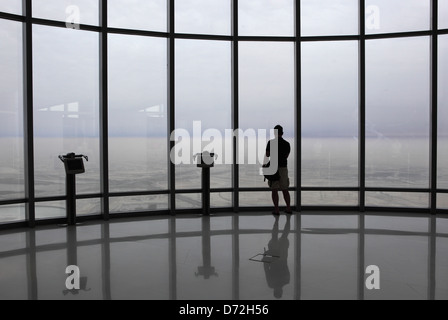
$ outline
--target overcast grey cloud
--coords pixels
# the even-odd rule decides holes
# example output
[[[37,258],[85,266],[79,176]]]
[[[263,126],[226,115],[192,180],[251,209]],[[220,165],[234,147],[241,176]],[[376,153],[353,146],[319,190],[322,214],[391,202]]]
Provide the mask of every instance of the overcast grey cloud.
[[[335,42],[307,42],[302,45],[302,132],[305,137],[314,136],[351,137],[358,138],[359,124],[359,61],[358,56],[359,50],[358,41],[337,41]]]
[[[442,28],[448,28],[448,0],[439,0],[439,27]]]
[[[290,36],[294,35],[294,0],[245,0],[243,1],[239,1],[238,6],[240,19],[239,22],[239,35],[246,36]]]
[[[40,18],[63,21],[70,17],[73,11],[67,9],[71,6],[79,7],[80,19],[80,23],[91,25],[99,25],[99,2],[95,0],[33,0],[32,3],[33,16]]]
[[[229,0],[175,0],[175,12],[176,16],[175,27],[176,32],[181,33],[208,34],[231,35],[231,6],[232,2]]]
[[[448,88],[448,54],[446,54],[448,51],[448,34],[443,36],[439,37],[439,67],[441,71],[439,74],[439,124],[439,131],[442,136],[448,137],[448,90],[445,88]]]
[[[303,36],[330,35],[348,35],[357,34],[359,30],[359,0],[301,0],[301,30]]]
[[[109,27],[121,28],[167,32],[167,0],[108,0]]]
[[[367,42],[368,116],[369,128],[390,134],[404,134],[395,121],[399,114],[408,111],[407,124],[414,124],[412,134],[420,135],[425,134],[429,117],[428,103],[429,41],[427,37],[392,40],[372,40]],[[39,112],[56,106],[78,103],[80,109],[92,113],[98,106],[98,35],[93,32],[67,30],[49,27],[34,26],[35,109],[37,116],[36,135],[56,134],[48,121],[53,121],[57,114],[40,117]],[[165,129],[165,120],[158,118],[142,120],[142,110],[159,106],[158,112],[166,115],[166,39],[110,35],[110,109],[111,135],[161,134]],[[302,60],[303,128],[306,135],[340,134],[350,136],[355,132],[357,112],[354,102],[357,97],[355,88],[357,71],[356,41],[350,42],[304,43]],[[255,43],[240,43],[240,119],[242,127],[269,128],[276,122],[282,122],[290,133],[294,127],[294,45],[290,43]],[[186,119],[199,120],[222,129],[229,125],[230,105],[230,44],[225,42],[207,45],[202,41],[177,40],[176,44],[178,125],[188,127]],[[302,35],[357,34],[357,0],[302,0]],[[293,0],[241,0],[239,6],[241,35],[294,35]],[[18,22],[1,20],[2,87],[0,94],[3,112],[16,112],[15,119],[20,119],[21,65],[21,29]],[[176,1],[176,26],[179,32],[230,34],[230,1]],[[114,27],[166,31],[166,0],[137,1],[109,0],[109,24]],[[367,32],[388,32],[429,29],[429,0],[370,0],[365,3],[380,8],[380,29]],[[80,0],[34,0],[33,7],[35,17],[63,20],[67,17],[66,6],[79,5],[82,23],[98,24],[98,1]],[[77,134],[90,136],[98,134],[97,116],[83,114],[88,119]],[[19,13],[21,1],[0,0],[0,10]],[[10,121],[2,120],[2,135],[17,134],[17,125],[11,126]],[[447,0],[440,0],[440,17],[448,17]],[[397,116],[385,119],[382,106],[388,105]],[[401,49],[388,56],[390,42],[396,43]],[[203,110],[221,110],[212,115]]]
[[[399,32],[405,31],[428,30],[430,29],[430,21],[431,13],[430,15],[431,1],[429,0],[366,0],[366,5],[367,7],[371,6],[379,8],[380,22],[379,30],[371,29],[367,29],[366,33],[376,33]]]
[[[136,36],[114,35],[109,35],[109,131],[111,136],[166,136],[167,129],[167,40],[162,38],[152,38]]]
[[[9,136],[21,136],[22,123],[23,89],[22,64],[22,45],[19,40],[22,34],[22,29],[20,24],[5,20],[0,20],[0,111],[0,137]]]
[[[0,0],[0,11],[15,14],[22,14],[22,1],[20,0]]]

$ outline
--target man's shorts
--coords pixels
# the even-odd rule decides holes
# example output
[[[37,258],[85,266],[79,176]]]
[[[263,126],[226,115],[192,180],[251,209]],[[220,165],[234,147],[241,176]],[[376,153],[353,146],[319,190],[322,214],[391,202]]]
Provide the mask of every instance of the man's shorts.
[[[286,167],[281,167],[279,168],[280,180],[278,181],[272,181],[274,182],[269,181],[268,183],[269,187],[273,190],[286,190],[288,189],[290,185],[290,181],[288,173],[288,168]]]

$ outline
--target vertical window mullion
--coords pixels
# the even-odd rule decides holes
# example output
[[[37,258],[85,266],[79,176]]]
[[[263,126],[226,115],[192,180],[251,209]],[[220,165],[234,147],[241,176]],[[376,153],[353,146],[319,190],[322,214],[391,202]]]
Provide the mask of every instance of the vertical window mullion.
[[[232,128],[234,133],[239,127],[239,44],[238,40],[239,36],[238,27],[239,29],[238,18],[238,0],[233,0],[232,7],[232,34],[233,38],[232,49],[232,116]],[[233,209],[236,214],[239,210],[239,172],[238,157],[237,157],[239,138],[233,138],[233,170],[232,174],[233,200]]]
[[[101,188],[102,198],[101,202],[103,218],[108,221],[109,217],[109,163],[108,156],[109,158],[108,129],[108,35],[107,31],[108,25],[108,12],[107,1],[101,0],[100,3],[100,26],[101,30],[100,39],[100,99],[100,146],[101,168]]]
[[[365,0],[359,0],[359,7],[360,12],[359,17],[360,21],[359,30],[360,37],[359,44],[359,69],[359,95],[360,99],[359,108],[359,191],[359,207],[361,212],[365,212],[365,192],[366,184],[365,180],[366,152],[366,56],[365,17]]]
[[[301,176],[302,168],[302,91],[301,82],[302,72],[301,65],[302,61],[301,56],[301,2],[299,0],[295,2],[295,36],[296,40],[295,51],[295,97],[295,150],[296,154],[295,157],[296,161],[295,166],[295,173],[296,189],[295,198],[296,210],[300,212],[301,210],[301,204],[302,196],[301,198],[302,186],[302,174]]]
[[[176,206],[176,194],[175,171],[175,164],[171,161],[170,152],[175,147],[175,142],[170,140],[171,134],[175,129],[175,0],[168,0],[168,31],[169,35],[168,40],[168,104],[168,132],[167,136],[168,142],[168,150],[169,172],[169,209],[172,215],[175,214]]]
[[[431,192],[430,209],[432,214],[435,214],[437,209],[437,185],[438,187],[437,178],[438,154],[438,0],[432,0],[432,23],[431,56],[431,117],[430,122],[431,134],[431,162],[430,166],[431,174],[430,172],[431,179],[430,184]]]
[[[24,55],[24,100],[24,141],[25,173],[25,195],[27,200],[26,207],[26,217],[29,227],[35,227],[35,206],[34,153],[34,128],[33,105],[33,51],[32,44],[33,40],[32,35],[32,0],[23,0],[23,5],[26,15],[23,41]]]

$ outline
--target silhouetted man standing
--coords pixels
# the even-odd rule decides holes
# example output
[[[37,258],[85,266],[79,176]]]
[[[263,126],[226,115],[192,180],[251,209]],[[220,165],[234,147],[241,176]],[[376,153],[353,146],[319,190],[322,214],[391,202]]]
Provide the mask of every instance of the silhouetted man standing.
[[[284,135],[283,126],[278,125],[274,128],[275,132],[275,139],[278,144],[278,169],[280,177],[279,181],[269,181],[269,186],[272,191],[272,198],[274,206],[274,210],[273,214],[279,215],[279,190],[281,190],[283,194],[284,199],[286,203],[286,213],[293,214],[290,205],[290,194],[288,190],[290,185],[290,182],[288,172],[288,158],[290,154],[291,150],[290,143],[283,139],[283,133]],[[271,141],[268,142],[266,150],[266,155],[269,159],[271,156]]]

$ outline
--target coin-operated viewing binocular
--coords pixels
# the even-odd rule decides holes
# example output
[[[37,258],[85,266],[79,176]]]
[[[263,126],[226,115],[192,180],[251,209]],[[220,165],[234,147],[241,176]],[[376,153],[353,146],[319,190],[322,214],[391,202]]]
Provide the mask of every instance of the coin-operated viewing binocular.
[[[88,161],[88,157],[83,155],[77,155],[74,153],[69,153],[66,155],[60,155],[59,158],[64,164],[66,172],[66,174],[80,174],[85,173],[84,161],[83,160],[84,158],[87,162]]]
[[[88,157],[84,155],[77,155],[74,153],[69,153],[66,155],[61,155],[58,157],[64,164],[66,175],[67,213],[67,224],[71,226],[76,224],[76,175],[85,173],[84,160],[88,161]]]
[[[196,154],[194,157],[194,160],[197,161],[197,167],[202,168],[210,168],[214,167],[214,161],[218,159],[218,155],[217,155],[214,153],[210,153],[206,151],[206,152]]]
[[[202,210],[204,215],[210,215],[210,168],[214,167],[214,163],[218,157],[216,154],[208,152],[204,152],[194,155],[194,159],[196,162],[198,168],[202,168]]]

